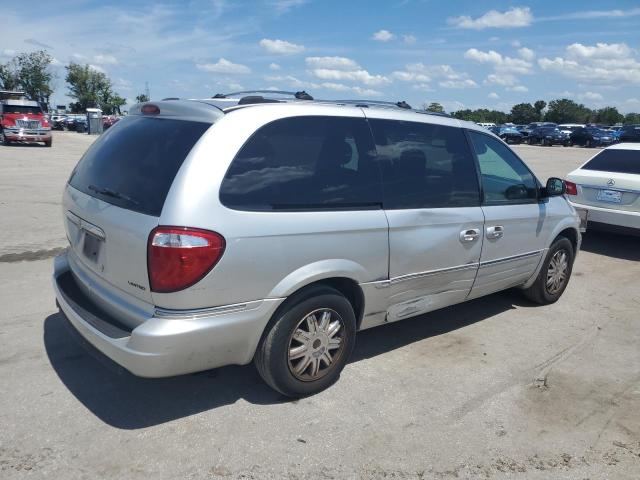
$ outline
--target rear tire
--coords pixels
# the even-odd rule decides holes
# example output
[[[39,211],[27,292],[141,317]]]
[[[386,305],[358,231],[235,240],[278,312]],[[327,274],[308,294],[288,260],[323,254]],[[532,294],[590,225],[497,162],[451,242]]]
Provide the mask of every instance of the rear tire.
[[[592,143],[590,139],[587,139],[585,142],[585,146],[586,148],[590,148],[592,147]]]
[[[44,143],[45,147],[51,147],[52,145],[52,140],[48,140],[50,141],[45,141]]]
[[[572,243],[565,237],[558,237],[550,247],[541,269],[534,283],[528,288],[523,290],[524,296],[534,302],[543,305],[554,303],[561,297],[568,284],[571,274],[575,256]]]
[[[8,146],[12,143],[5,137],[3,130],[1,129],[0,129],[0,144],[4,146]]]
[[[353,309],[349,301],[337,291],[328,287],[321,286],[312,288],[290,298],[277,312],[268,326],[255,354],[254,362],[259,373],[265,382],[275,390],[289,397],[302,397],[317,393],[331,386],[339,377],[355,345],[356,321]]]

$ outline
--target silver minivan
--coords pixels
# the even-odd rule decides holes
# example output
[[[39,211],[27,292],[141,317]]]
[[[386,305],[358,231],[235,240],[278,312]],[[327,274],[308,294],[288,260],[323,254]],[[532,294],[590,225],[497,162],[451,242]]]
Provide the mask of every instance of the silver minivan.
[[[529,299],[542,304],[555,302],[565,290],[580,243],[579,216],[564,196],[564,181],[552,177],[544,186],[516,154],[499,138],[473,123],[406,108],[406,104],[312,101],[306,95],[286,102],[256,96],[234,100],[171,100],[139,104],[91,146],[73,170],[63,195],[64,222],[70,246],[54,263],[54,286],[61,313],[90,344],[138,377],[164,377],[254,361],[265,382],[288,397],[316,393],[336,381],[353,349],[357,331],[411,317],[508,288],[519,287]]]

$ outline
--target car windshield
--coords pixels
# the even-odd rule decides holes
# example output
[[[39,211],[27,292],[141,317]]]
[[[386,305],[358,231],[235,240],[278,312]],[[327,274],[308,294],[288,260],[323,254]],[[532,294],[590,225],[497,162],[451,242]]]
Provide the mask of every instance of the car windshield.
[[[41,108],[38,106],[14,105],[10,105],[4,104],[2,109],[4,114],[41,114],[42,112]]]
[[[640,150],[606,149],[598,154],[582,167],[583,170],[589,170],[632,174],[640,174]]]

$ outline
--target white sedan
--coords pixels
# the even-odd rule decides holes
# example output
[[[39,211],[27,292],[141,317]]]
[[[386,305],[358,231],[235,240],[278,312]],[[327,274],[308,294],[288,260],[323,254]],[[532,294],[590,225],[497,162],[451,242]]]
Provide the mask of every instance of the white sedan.
[[[567,175],[566,182],[566,192],[575,208],[588,210],[588,228],[613,230],[623,233],[640,234],[640,143],[622,143],[605,148],[580,167]]]

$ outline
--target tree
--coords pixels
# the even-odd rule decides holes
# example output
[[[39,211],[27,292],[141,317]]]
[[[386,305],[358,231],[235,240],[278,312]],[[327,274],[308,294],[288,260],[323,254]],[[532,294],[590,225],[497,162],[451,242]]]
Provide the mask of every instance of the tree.
[[[440,113],[444,113],[444,108],[441,104],[436,102],[433,102],[428,105],[426,105],[426,103],[424,108],[426,111]]]
[[[582,104],[578,104],[572,100],[568,99],[558,99],[549,102],[548,109],[545,115],[545,120],[551,122],[560,123],[587,123],[592,114],[591,110]]]
[[[18,54],[5,64],[0,65],[0,82],[3,89],[10,90],[22,90],[26,93],[28,97],[45,105],[48,105],[50,97],[53,91],[51,84],[54,76],[50,70],[50,66],[53,60],[50,54],[43,50]]]
[[[509,119],[507,113],[495,110],[481,109],[473,110],[465,109],[451,113],[453,117],[458,119],[472,121],[477,123],[482,122],[490,122],[498,124],[506,123]]]
[[[547,105],[546,101],[541,100],[537,100],[534,104],[535,111],[537,112],[537,120],[541,120],[543,118],[542,113],[542,112]]]
[[[98,107],[106,114],[120,113],[120,107],[126,103],[126,100],[113,91],[111,82],[106,74],[93,68],[87,64],[82,65],[71,62],[66,68],[67,74],[65,79],[69,87],[68,95],[78,101],[71,104],[74,111],[83,111],[87,108],[92,107]]]
[[[640,113],[628,113],[624,118],[624,124],[640,124]]]
[[[624,120],[624,116],[618,112],[617,107],[604,107],[594,112],[593,118],[593,122],[605,125],[615,125],[616,123],[620,123]]]
[[[516,124],[528,124],[532,122],[538,121],[540,118],[540,114],[535,107],[528,103],[520,103],[512,107],[510,115],[511,121]]]
[[[138,103],[142,103],[147,102],[150,100],[148,96],[144,93],[142,93],[136,96],[136,102]]]

